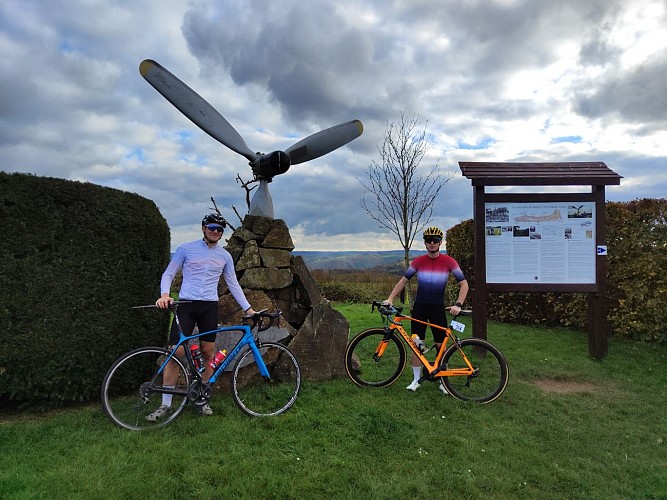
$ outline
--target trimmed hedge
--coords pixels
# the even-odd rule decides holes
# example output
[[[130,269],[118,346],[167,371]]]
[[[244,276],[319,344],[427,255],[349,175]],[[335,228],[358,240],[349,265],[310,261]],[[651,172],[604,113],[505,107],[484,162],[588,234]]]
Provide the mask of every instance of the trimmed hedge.
[[[606,203],[608,257],[607,258],[609,305],[609,322],[613,334],[637,340],[667,344],[667,226],[667,199],[642,199],[624,203],[610,202]],[[488,318],[510,323],[587,327],[587,293],[551,293],[490,292],[487,296]],[[475,281],[474,272],[474,223],[468,219],[447,231],[447,251],[459,262],[473,290]],[[448,286],[449,299],[453,301],[458,288],[454,286]]]
[[[0,343],[0,403],[45,408],[59,406],[67,402],[94,400],[98,398],[102,379],[107,369],[120,354],[138,346],[164,343],[168,316],[153,311],[133,310],[132,306],[154,302],[159,293],[159,278],[169,259],[170,235],[166,222],[153,202],[134,194],[90,184],[29,175],[0,173]]]
[[[667,345],[667,198],[661,199],[642,199],[624,203],[607,203],[608,270],[610,305],[609,319],[614,333],[625,337]]]

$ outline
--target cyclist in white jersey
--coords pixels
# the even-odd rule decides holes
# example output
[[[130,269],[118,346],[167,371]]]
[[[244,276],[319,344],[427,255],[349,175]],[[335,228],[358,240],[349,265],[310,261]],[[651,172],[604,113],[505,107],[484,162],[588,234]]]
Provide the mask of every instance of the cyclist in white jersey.
[[[156,302],[156,307],[165,309],[174,301],[170,294],[171,285],[178,271],[182,270],[183,279],[178,299],[191,302],[179,306],[179,317],[184,335],[191,335],[196,324],[200,332],[215,330],[218,325],[218,283],[222,274],[232,295],[247,316],[255,313],[245,296],[237,280],[232,257],[219,243],[227,223],[220,215],[212,213],[203,217],[202,226],[203,238],[180,245],[175,252],[161,279],[161,296]],[[205,383],[214,371],[208,366],[214,355],[215,345],[215,334],[200,336],[200,346],[205,361],[206,369],[202,375]],[[171,395],[163,394],[161,406],[145,418],[150,421],[157,421],[171,410]],[[164,385],[175,385],[178,374],[176,365],[170,362],[165,368],[164,377]],[[178,342],[179,336],[177,325],[173,321],[170,336],[170,344]],[[200,408],[201,415],[212,415],[212,410],[208,404]],[[175,354],[184,356],[182,345]]]

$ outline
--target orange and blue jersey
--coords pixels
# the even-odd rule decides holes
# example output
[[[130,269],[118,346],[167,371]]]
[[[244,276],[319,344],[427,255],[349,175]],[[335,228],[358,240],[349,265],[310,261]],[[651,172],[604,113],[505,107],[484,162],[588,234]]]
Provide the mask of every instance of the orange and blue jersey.
[[[417,273],[417,290],[414,303],[439,304],[444,303],[444,295],[450,272],[459,283],[466,279],[458,264],[455,259],[445,254],[440,254],[435,258],[431,258],[427,253],[413,260],[410,266],[404,275],[405,279],[410,279]]]

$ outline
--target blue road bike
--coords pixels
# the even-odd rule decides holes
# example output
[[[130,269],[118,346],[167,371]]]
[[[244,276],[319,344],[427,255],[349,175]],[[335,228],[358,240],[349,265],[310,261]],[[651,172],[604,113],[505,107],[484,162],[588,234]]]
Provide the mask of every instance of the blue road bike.
[[[178,316],[178,305],[187,301],[175,301],[170,307],[179,331],[179,341],[174,345],[166,347],[144,347],[133,350],[121,356],[110,368],[104,378],[101,391],[101,399],[104,412],[117,425],[128,430],[142,430],[167,425],[177,417],[188,403],[201,407],[209,402],[212,394],[212,386],[235,360],[230,373],[230,389],[233,400],[240,410],[249,416],[272,416],[282,414],[296,402],[301,384],[301,370],[298,361],[288,347],[278,342],[260,340],[257,334],[270,328],[281,313],[263,310],[245,318],[243,325],[221,327],[213,331],[197,333],[190,336],[184,335]],[[217,367],[208,381],[204,382],[189,348],[189,343],[202,335],[226,332],[242,332],[241,338],[221,364]],[[149,421],[145,417],[160,406],[163,394],[172,394],[171,412],[158,421]],[[176,385],[163,385],[163,372],[168,363],[174,363],[178,368],[178,377]],[[181,346],[185,347],[183,357],[175,356],[176,350]],[[139,308],[156,306],[138,306]]]

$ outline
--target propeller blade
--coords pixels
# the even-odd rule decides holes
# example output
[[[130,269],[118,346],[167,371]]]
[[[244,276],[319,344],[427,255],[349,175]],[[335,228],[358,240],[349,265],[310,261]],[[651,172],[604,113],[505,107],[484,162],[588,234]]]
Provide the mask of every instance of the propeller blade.
[[[141,62],[139,67],[141,75],[161,94],[187,117],[206,133],[230,149],[246,157],[250,162],[254,161],[257,155],[248,147],[244,140],[222,115],[218,112],[203,98],[165,68],[155,61],[148,59]]]
[[[360,136],[363,131],[363,126],[360,120],[353,120],[348,122],[340,124],[313,134],[289,147],[285,152],[289,156],[291,165],[305,162],[319,157],[328,153],[344,145]]]

